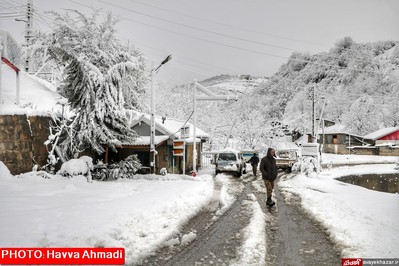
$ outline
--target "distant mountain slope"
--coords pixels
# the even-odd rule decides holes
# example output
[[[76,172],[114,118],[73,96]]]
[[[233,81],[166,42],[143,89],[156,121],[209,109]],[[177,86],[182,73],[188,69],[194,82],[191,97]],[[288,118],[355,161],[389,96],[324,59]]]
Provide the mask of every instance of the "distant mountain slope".
[[[242,76],[234,75],[229,75],[221,75],[210,78],[199,82],[200,84],[217,93],[225,94],[228,93],[245,93],[258,87],[262,83],[267,81],[267,78],[259,77],[253,77],[249,75],[240,75]]]

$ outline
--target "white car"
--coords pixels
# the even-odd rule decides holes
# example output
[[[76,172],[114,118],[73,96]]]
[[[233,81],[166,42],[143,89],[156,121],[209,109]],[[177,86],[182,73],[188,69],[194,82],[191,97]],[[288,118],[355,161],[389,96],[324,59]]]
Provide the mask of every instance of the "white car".
[[[276,154],[277,155],[276,162],[278,169],[282,169],[288,172],[291,172],[292,168],[292,167],[298,160],[298,149],[280,149],[282,150],[278,150]]]
[[[243,174],[245,173],[244,161],[241,153],[232,151],[224,151],[222,152],[221,152],[217,155],[215,164],[216,166],[216,174],[218,174],[222,172],[232,173],[239,177]]]

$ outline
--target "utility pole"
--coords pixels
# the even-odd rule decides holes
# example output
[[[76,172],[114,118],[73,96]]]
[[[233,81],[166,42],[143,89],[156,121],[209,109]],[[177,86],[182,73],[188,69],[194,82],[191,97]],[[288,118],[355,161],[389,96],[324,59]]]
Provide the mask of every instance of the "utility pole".
[[[151,111],[150,118],[150,157],[153,157],[149,160],[151,160],[150,166],[152,169],[152,173],[156,174],[155,173],[155,159],[156,155],[155,144],[155,90],[154,79],[155,75],[154,62],[152,62],[151,67],[151,98],[150,107]]]
[[[31,37],[33,37],[33,0],[28,0],[27,7],[26,33],[25,37],[26,43],[26,47],[28,48],[31,44]],[[29,72],[29,64],[30,59],[29,55],[27,55],[26,60],[25,71],[28,72]]]
[[[313,90],[312,95],[312,136],[313,138],[317,137],[315,135],[316,132],[315,131],[315,86],[313,86],[312,89]]]
[[[170,54],[165,58],[157,68],[154,68],[154,62],[152,62],[151,69],[151,100],[150,107],[151,111],[150,118],[150,166],[152,169],[152,173],[155,174],[156,172],[156,156],[157,154],[155,140],[156,133],[155,120],[155,75],[157,72],[161,67],[161,66],[165,64],[172,59],[172,55]]]
[[[28,0],[27,4],[26,15],[26,20],[16,18],[15,21],[21,21],[26,23],[25,28],[25,44],[27,48],[30,46],[31,42],[31,37],[33,37],[33,0]],[[29,55],[27,55],[25,63],[25,71],[28,72],[29,72],[29,64],[30,60]]]

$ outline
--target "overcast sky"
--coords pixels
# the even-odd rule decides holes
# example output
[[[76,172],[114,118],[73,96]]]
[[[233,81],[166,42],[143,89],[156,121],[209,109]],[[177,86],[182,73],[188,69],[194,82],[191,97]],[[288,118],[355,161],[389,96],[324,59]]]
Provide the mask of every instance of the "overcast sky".
[[[330,50],[338,40],[348,35],[356,42],[372,42],[382,40],[399,40],[399,0],[196,0],[72,0],[55,1],[49,0],[33,0],[34,12],[34,28],[43,31],[48,31],[52,22],[46,11],[53,10],[64,12],[68,9],[76,9],[84,13],[92,14],[90,7],[100,9],[104,12],[110,10],[122,20],[117,25],[118,35],[122,40],[134,45],[144,52],[149,61],[158,64],[171,52],[173,56],[172,61],[163,66],[157,77],[164,81],[191,81],[196,78],[200,80],[219,74],[250,74],[256,76],[272,76],[294,51],[316,53]],[[11,32],[17,41],[23,42],[25,23],[15,21],[15,12],[25,12],[27,0],[0,0],[0,28]]]

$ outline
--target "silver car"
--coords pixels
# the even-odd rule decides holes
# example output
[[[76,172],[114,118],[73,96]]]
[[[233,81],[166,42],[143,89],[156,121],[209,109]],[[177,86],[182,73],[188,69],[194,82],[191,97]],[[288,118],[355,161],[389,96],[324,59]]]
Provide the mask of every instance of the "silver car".
[[[230,152],[222,152],[217,155],[216,162],[216,174],[218,174],[222,172],[225,172],[232,173],[239,177],[243,174],[245,169],[242,154],[238,152],[232,152],[228,151]]]

